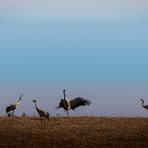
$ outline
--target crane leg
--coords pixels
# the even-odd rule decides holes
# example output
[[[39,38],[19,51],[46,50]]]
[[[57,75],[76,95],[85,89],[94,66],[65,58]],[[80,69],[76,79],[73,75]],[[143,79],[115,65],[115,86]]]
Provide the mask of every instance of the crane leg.
[[[69,118],[69,113],[67,109],[67,114]]]
[[[12,112],[13,118],[14,116],[14,109]]]

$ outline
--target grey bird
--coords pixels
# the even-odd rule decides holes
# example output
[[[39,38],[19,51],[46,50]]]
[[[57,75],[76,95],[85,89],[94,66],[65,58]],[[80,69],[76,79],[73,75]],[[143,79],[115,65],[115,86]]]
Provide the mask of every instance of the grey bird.
[[[13,115],[14,117],[14,110],[18,108],[19,106],[23,95],[19,95],[21,96],[19,97],[18,101],[13,104],[10,105],[6,107],[6,114],[9,116]]]
[[[68,116],[69,116],[69,111],[70,109],[75,110],[75,108],[79,107],[80,106],[84,106],[92,104],[90,103],[92,102],[88,100],[81,97],[78,97],[71,100],[68,100],[66,96],[65,89],[63,90],[64,98],[65,99],[61,99],[57,107],[55,108],[57,109],[62,108],[66,111]]]
[[[147,109],[148,111],[148,105],[144,105],[144,100],[143,99],[139,100],[143,102],[142,103],[143,108]]]
[[[31,101],[35,103],[36,112],[37,111],[41,119],[42,122],[42,119],[48,119],[49,122],[49,113],[45,111],[38,108],[37,101],[35,100]]]

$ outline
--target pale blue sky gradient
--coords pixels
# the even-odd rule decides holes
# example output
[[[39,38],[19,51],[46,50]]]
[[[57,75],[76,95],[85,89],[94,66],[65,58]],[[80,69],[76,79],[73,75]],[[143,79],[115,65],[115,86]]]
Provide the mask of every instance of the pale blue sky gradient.
[[[0,114],[4,114],[5,106],[16,100],[20,93],[24,93],[24,98],[20,107],[16,113],[20,114],[23,112],[30,114],[34,114],[34,107],[30,100],[37,97],[41,107],[46,109],[52,114],[64,114],[63,110],[56,111],[55,107],[63,95],[62,90],[63,88],[67,89],[67,95],[71,98],[81,96],[92,100],[91,107],[82,108],[78,109],[73,115],[92,115],[124,115],[145,116],[147,112],[142,109],[139,99],[142,97],[148,104],[148,95],[147,91],[148,83],[148,56],[148,44],[147,40],[148,36],[148,3],[146,0],[138,1],[128,0],[122,1],[113,0],[99,1],[95,0],[89,1],[80,0],[72,1],[64,0],[62,3],[60,0],[52,1],[37,1],[33,0],[19,1],[18,0],[4,1],[0,0],[0,66],[1,72],[0,83],[0,110]]]

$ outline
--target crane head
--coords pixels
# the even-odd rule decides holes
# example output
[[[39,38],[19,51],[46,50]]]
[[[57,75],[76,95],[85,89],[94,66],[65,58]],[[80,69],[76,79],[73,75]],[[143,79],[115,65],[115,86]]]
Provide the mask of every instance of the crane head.
[[[35,100],[31,101],[34,102],[38,102]]]
[[[66,97],[65,89],[63,89],[64,100]]]
[[[141,98],[140,101],[144,102],[143,98],[142,100]]]

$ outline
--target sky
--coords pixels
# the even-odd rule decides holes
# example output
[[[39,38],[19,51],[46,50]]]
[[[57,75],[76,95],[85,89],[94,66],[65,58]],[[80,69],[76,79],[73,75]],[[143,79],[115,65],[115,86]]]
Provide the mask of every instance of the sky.
[[[88,107],[81,107],[70,113],[71,115],[122,116],[147,116],[147,111],[143,109],[139,100],[142,98],[148,103],[148,78],[148,57],[148,44],[147,40],[148,36],[148,1],[146,0],[82,0],[30,0],[8,0],[6,1],[0,0],[0,90],[0,115],[5,115],[5,107],[16,101],[20,94],[24,95],[20,106],[16,111],[17,116],[25,113],[28,115],[37,115],[32,100],[37,99],[39,107],[50,112],[51,115],[65,115],[64,110],[54,110],[58,103],[63,96],[62,90],[66,88],[67,97],[70,99],[80,96],[89,99],[93,103]]]

